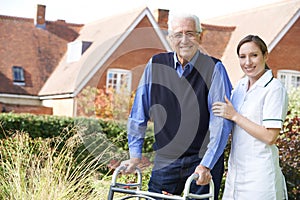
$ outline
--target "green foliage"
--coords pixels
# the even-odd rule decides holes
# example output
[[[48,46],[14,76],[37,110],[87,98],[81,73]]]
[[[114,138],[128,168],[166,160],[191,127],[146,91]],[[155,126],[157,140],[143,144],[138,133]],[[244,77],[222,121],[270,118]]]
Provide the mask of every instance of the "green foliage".
[[[113,121],[105,121],[100,119],[79,117],[80,118],[73,118],[53,116],[41,116],[26,114],[0,113],[1,137],[1,142],[0,151],[1,155],[0,180],[0,191],[7,191],[0,194],[0,199],[75,199],[81,196],[81,199],[88,199],[83,195],[71,196],[71,193],[76,193],[76,191],[71,191],[72,183],[61,182],[67,180],[66,173],[74,178],[74,171],[81,175],[80,169],[84,171],[85,167],[95,171],[101,179],[105,177],[105,173],[109,172],[107,165],[111,159],[124,160],[127,156],[128,151],[126,130],[124,124]],[[81,140],[73,149],[65,148],[69,140],[76,136]],[[57,191],[65,183],[69,187],[68,191]],[[66,198],[56,198],[60,192],[64,193],[68,193]],[[96,181],[90,179],[89,186],[89,191]],[[91,168],[91,163],[95,163],[96,159],[98,164]],[[47,168],[49,163],[55,164],[51,168]],[[74,188],[79,190],[79,186],[73,185]],[[76,182],[81,183],[82,176]],[[60,170],[64,169],[68,171],[57,171],[56,168]],[[41,191],[45,187],[50,190]],[[45,185],[48,183],[54,184],[52,185]],[[21,131],[22,136],[18,137]],[[66,177],[56,177],[61,175]],[[55,142],[58,138],[59,142]],[[57,158],[57,161],[52,161]]]
[[[102,165],[99,165],[100,155],[96,158],[87,157],[79,163],[75,162],[77,158],[74,154],[82,141],[80,135],[76,134],[64,141],[63,138],[42,139],[40,138],[32,139],[26,132],[17,132],[12,133],[14,137],[10,137],[0,140],[0,154],[1,158],[0,163],[0,199],[5,199],[9,200],[18,199],[30,199],[34,200],[47,199],[55,200],[72,199],[76,200],[83,199],[91,200],[92,199],[99,199],[98,192],[92,188],[97,169]]]
[[[153,145],[155,139],[154,138],[154,127],[152,122],[149,122],[146,131],[144,143],[143,150],[144,153],[152,153],[153,151],[152,145]]]
[[[123,120],[127,118],[129,113],[130,103],[132,100],[130,95],[124,85],[118,92],[112,88],[106,89],[100,89],[93,87],[88,86],[79,94],[78,99],[78,106],[79,114],[85,116],[95,116],[102,119],[108,119]]]
[[[111,160],[113,159],[124,160],[128,153],[127,135],[124,124],[106,120],[106,121],[100,119],[81,117],[75,118],[67,117],[34,115],[26,114],[0,113],[0,124],[2,131],[0,131],[0,138],[4,138],[12,136],[12,133],[19,131],[27,132],[32,139],[41,138],[50,139],[59,136],[64,136],[64,139],[58,148],[61,148],[66,140],[71,137],[80,130],[81,136],[83,142],[74,153],[78,158],[75,162],[79,163],[91,154],[95,157],[101,154],[105,151],[106,153],[103,158]],[[101,172],[106,174],[109,170],[106,165],[102,165]],[[75,127],[80,127],[75,130]]]
[[[80,115],[89,116],[93,116],[95,113],[95,108],[94,101],[93,101],[96,97],[96,96],[99,92],[97,88],[88,86],[87,88],[86,88],[79,94],[78,107],[81,112],[79,113]]]
[[[0,138],[5,138],[6,135],[9,135],[17,130],[26,132],[31,134],[29,135],[34,138],[39,137],[45,138],[54,137],[59,135],[63,132],[67,132],[73,128],[74,124],[74,119],[66,117],[62,117],[47,115],[40,115],[24,114],[4,113],[0,113],[0,120],[3,132],[0,132]]]
[[[59,136],[65,133],[67,137],[68,136],[72,136],[73,132],[75,126],[80,126],[82,132],[86,135],[97,133],[102,133],[104,134],[113,141],[118,141],[118,146],[123,147],[125,142],[127,142],[126,138],[127,138],[126,132],[124,124],[116,122],[117,121],[103,120],[94,118],[78,117],[77,118],[45,115],[22,114],[6,113],[0,113],[0,123],[2,130],[0,133],[0,138],[4,138],[17,130],[26,132],[30,134],[30,137],[35,138],[41,137],[42,138],[50,138],[54,137]],[[119,142],[122,137],[122,143]]]
[[[126,127],[124,123],[120,123],[115,121],[102,121],[101,124],[102,128],[102,132],[107,135],[110,140],[117,146],[125,150],[128,150],[127,138],[127,134]]]
[[[299,116],[300,108],[300,101],[299,103],[300,95],[300,88],[292,89],[289,93],[289,105],[288,114],[285,121],[283,129],[283,133],[278,137],[277,145],[279,149],[280,163],[281,167],[286,179],[288,189],[288,193],[289,199],[300,199],[300,170],[299,172],[300,166],[300,143],[299,145],[300,137],[300,120]]]
[[[289,110],[288,117],[295,116],[299,116],[300,108],[300,87],[296,88],[292,88],[288,93],[289,99]]]

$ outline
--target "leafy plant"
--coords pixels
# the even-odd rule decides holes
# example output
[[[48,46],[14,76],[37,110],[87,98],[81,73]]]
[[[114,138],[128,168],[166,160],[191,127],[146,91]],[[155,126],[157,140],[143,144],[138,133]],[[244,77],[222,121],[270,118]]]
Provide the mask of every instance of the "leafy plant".
[[[78,106],[79,114],[83,116],[95,116],[102,119],[107,119],[122,120],[127,119],[129,112],[131,104],[132,99],[132,95],[130,95],[125,87],[123,87],[118,91],[112,88],[104,89],[100,89],[93,87],[88,86],[81,92],[78,98]]]
[[[300,164],[300,143],[299,145],[300,137],[300,120],[299,116],[300,108],[300,101],[299,103],[300,95],[300,88],[293,88],[289,93],[289,105],[288,114],[284,123],[283,132],[279,137],[277,141],[277,145],[279,149],[280,163],[281,167],[286,179],[289,199],[300,199],[300,170],[299,172]]]

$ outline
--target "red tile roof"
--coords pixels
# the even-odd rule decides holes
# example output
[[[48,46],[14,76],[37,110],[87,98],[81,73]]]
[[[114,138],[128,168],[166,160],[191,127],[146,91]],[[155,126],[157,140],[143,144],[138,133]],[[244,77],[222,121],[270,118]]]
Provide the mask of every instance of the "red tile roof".
[[[201,24],[203,31],[202,43],[201,45],[208,54],[213,56],[219,59],[221,59],[224,53],[226,47],[230,39],[232,33],[235,29],[235,27],[233,26],[219,26],[208,24],[201,23],[203,24]]]
[[[83,25],[65,23],[60,21],[52,22],[46,22],[46,29],[36,28],[33,19],[6,16],[0,15],[0,86],[0,93],[27,95],[37,95],[43,85],[60,61],[67,49],[67,43],[77,38],[80,29]],[[13,82],[12,66],[21,66],[24,70],[25,86],[14,85]]]

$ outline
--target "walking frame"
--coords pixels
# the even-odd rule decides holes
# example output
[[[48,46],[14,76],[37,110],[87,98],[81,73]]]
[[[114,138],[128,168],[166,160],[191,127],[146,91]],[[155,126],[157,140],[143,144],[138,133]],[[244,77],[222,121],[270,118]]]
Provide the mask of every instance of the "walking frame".
[[[117,182],[117,177],[118,175],[121,171],[126,169],[126,166],[119,166],[114,172],[112,176],[112,180],[108,196],[108,200],[113,200],[114,194],[114,193],[118,193],[129,194],[129,196],[128,196],[117,198],[119,200],[124,200],[134,198],[139,199],[154,200],[157,198],[159,198],[167,200],[187,200],[192,198],[196,199],[200,199],[209,198],[209,200],[213,200],[214,198],[214,184],[212,179],[209,185],[209,193],[207,194],[201,194],[201,195],[190,193],[190,186],[193,180],[194,180],[198,179],[199,175],[195,173],[196,174],[193,174],[187,179],[182,196],[174,195],[167,195],[153,192],[143,191],[141,190],[142,186],[142,174],[140,169],[136,168],[137,179],[137,183],[130,183],[126,184]]]

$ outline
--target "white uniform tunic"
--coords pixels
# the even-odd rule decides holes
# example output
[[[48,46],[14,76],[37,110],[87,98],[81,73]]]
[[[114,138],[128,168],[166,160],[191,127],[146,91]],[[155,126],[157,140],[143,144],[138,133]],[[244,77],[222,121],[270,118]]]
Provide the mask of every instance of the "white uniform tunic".
[[[250,135],[244,130],[235,124],[232,135],[232,140],[230,156],[228,164],[228,172],[225,185],[225,190],[223,196],[223,200],[231,199],[238,200],[270,200],[287,199],[286,194],[286,187],[284,177],[279,166],[279,154],[276,145],[268,145]],[[278,79],[273,78],[271,70],[267,70],[264,74],[247,92],[248,84],[248,78],[243,78],[238,84],[232,95],[232,102],[236,110],[242,115],[252,121],[267,128],[281,128],[287,112],[288,99],[286,91]]]

